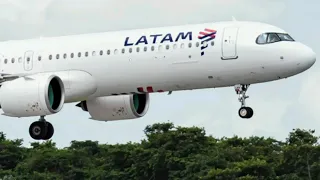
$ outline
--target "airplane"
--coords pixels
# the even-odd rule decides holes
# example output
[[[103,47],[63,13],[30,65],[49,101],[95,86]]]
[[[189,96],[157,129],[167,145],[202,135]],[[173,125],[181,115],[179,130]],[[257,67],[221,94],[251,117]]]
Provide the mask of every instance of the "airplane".
[[[4,116],[20,118],[39,116],[39,120],[32,123],[29,128],[29,135],[36,140],[50,140],[55,132],[51,123],[46,121],[45,117],[59,112],[65,103],[76,103],[77,107],[90,114],[90,119],[100,121],[130,120],[143,117],[148,112],[150,101],[150,93],[160,93],[177,91],[213,88],[234,87],[241,105],[238,113],[241,118],[247,119],[253,117],[253,109],[245,104],[248,97],[246,93],[250,85],[284,79],[301,73],[312,67],[316,60],[316,53],[309,47],[295,40],[284,30],[266,23],[246,21],[225,21],[219,22],[128,30],[54,37],[48,37],[20,40],[12,40],[0,42],[0,105]]]

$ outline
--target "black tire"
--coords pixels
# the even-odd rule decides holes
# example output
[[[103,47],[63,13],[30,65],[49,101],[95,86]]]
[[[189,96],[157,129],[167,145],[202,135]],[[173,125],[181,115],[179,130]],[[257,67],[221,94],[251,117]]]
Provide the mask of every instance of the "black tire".
[[[242,118],[246,118],[247,119],[252,117],[253,116],[253,112],[252,108],[248,107],[241,107],[238,112],[239,116]]]
[[[30,126],[29,129],[29,133],[32,138],[36,140],[41,140],[47,133],[47,129],[44,122],[39,121],[35,121],[37,122],[33,122]]]
[[[253,112],[254,113],[252,108],[251,107],[247,107],[249,113],[248,114],[247,118],[251,118],[253,116]]]
[[[47,130],[47,132],[43,139],[43,140],[47,140],[51,139],[54,133],[54,129],[53,125],[49,122],[46,122]]]

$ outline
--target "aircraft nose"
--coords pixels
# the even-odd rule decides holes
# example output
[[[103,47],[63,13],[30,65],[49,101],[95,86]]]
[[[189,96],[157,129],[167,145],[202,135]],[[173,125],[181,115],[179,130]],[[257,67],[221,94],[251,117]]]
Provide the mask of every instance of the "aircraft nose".
[[[316,62],[316,54],[310,47],[306,46],[305,47],[305,53],[304,51],[305,55],[305,60],[310,67],[314,65],[313,64]]]
[[[300,58],[301,58],[300,62],[303,68],[303,70],[309,69],[309,68],[313,66],[316,61],[316,53],[309,47],[305,45],[301,44],[300,49],[299,47],[298,53],[300,54]]]
[[[305,60],[306,62],[309,67],[310,68],[316,61],[316,54],[310,47],[306,46],[305,46],[304,50],[303,54],[304,52]]]

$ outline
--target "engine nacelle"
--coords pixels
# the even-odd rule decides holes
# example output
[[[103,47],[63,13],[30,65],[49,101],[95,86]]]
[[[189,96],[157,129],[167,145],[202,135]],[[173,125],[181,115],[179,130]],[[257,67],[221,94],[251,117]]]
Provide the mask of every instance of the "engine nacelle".
[[[53,114],[59,112],[62,108],[64,103],[65,97],[64,85],[61,79],[57,76],[50,74],[38,74],[25,77],[21,77],[11,81],[4,82],[0,89],[0,103],[5,116],[19,117],[40,116]]]
[[[132,95],[111,96],[99,97],[85,101],[83,101],[79,104],[77,106],[81,107],[84,111],[88,111],[91,116],[91,119],[103,121],[122,120],[139,118],[145,115],[148,110],[149,106],[149,94],[136,94]]]

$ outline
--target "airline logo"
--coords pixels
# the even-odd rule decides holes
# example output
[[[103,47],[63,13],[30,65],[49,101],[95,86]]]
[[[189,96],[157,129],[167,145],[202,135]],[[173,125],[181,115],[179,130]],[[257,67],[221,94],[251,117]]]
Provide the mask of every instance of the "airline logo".
[[[130,39],[130,37],[126,37],[124,44],[124,46],[130,46],[144,44],[144,45],[160,43],[169,42],[177,42],[181,40],[190,39],[188,40],[192,41],[192,32],[181,32],[176,35],[170,34],[172,33],[162,34],[155,34],[147,36],[142,36],[136,40],[135,41]]]
[[[193,36],[192,32],[180,32],[176,34],[169,33],[165,34],[153,34],[148,36],[144,35],[136,39],[133,39],[129,37],[126,37],[124,44],[124,46],[128,47],[129,46],[134,46],[143,44],[144,45],[161,43],[169,42],[173,43],[174,42],[178,42],[182,40],[187,40],[192,41]],[[217,31],[212,29],[206,28],[205,27],[204,31],[199,32],[198,38],[201,42],[201,47],[200,45],[201,51],[201,56],[205,55],[204,54],[204,50],[208,47],[208,42],[213,41],[211,40],[215,39],[216,33]]]
[[[204,48],[205,50],[208,46],[208,42],[209,42],[214,39],[215,39],[216,35],[216,33],[217,31],[212,29],[206,28],[205,27],[204,31],[200,31],[199,34],[198,39],[201,40],[201,56],[205,55],[204,54]]]

